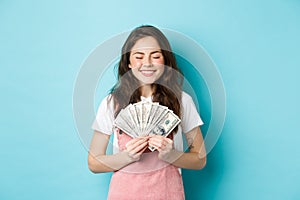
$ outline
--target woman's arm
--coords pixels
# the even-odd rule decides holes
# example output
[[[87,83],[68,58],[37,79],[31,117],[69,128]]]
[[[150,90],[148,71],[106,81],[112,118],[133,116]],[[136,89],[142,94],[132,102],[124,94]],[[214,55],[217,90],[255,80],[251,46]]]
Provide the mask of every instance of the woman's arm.
[[[149,145],[156,147],[159,152],[159,158],[176,166],[180,168],[195,169],[202,169],[206,164],[206,152],[204,143],[201,131],[199,127],[196,127],[186,134],[187,140],[189,147],[189,152],[186,153],[175,150],[173,145],[173,141],[170,139],[162,136],[154,135],[149,139]]]
[[[95,131],[92,139],[88,156],[88,165],[90,170],[94,173],[109,172],[118,170],[127,165],[140,159],[140,157],[143,152],[147,147],[148,141],[147,143],[148,138],[136,138],[129,141],[126,145],[126,150],[112,155],[106,155],[106,151],[107,147],[110,137],[111,136],[97,131]]]

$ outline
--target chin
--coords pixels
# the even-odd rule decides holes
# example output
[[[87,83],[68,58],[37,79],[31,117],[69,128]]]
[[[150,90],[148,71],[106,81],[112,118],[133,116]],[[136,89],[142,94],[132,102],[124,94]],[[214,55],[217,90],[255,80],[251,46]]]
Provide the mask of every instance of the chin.
[[[151,79],[147,80],[143,79],[139,79],[140,83],[144,85],[149,85],[155,83],[156,79]]]
[[[141,84],[144,85],[150,85],[154,83],[154,81],[150,81],[152,82],[148,81],[150,82],[141,81]]]

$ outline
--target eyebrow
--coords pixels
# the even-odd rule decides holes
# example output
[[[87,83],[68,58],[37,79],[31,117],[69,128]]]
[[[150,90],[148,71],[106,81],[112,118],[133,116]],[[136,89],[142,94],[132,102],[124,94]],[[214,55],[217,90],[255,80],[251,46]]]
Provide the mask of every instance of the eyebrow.
[[[158,53],[162,53],[161,50],[157,50],[155,51],[149,53],[151,54]],[[144,53],[142,52],[138,52],[140,51],[134,53],[131,55],[140,54],[144,55]]]

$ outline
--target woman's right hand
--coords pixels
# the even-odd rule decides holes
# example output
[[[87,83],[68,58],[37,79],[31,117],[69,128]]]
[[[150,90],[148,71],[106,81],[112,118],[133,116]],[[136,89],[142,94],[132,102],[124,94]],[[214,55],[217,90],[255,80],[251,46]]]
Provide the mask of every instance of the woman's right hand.
[[[126,149],[124,150],[127,154],[132,162],[134,162],[140,160],[140,158],[143,152],[147,149],[148,145],[148,141],[149,137],[139,137],[137,138],[131,139],[126,145]]]

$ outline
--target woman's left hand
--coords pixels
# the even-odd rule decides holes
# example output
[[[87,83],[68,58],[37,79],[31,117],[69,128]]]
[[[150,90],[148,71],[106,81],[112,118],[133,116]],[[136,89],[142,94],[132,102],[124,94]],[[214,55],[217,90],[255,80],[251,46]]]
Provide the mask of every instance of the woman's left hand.
[[[149,145],[150,146],[154,147],[158,150],[159,154],[158,155],[159,159],[164,160],[169,160],[167,159],[171,156],[170,155],[174,149],[173,142],[172,140],[163,136],[152,134],[150,134],[150,137],[148,141]]]

